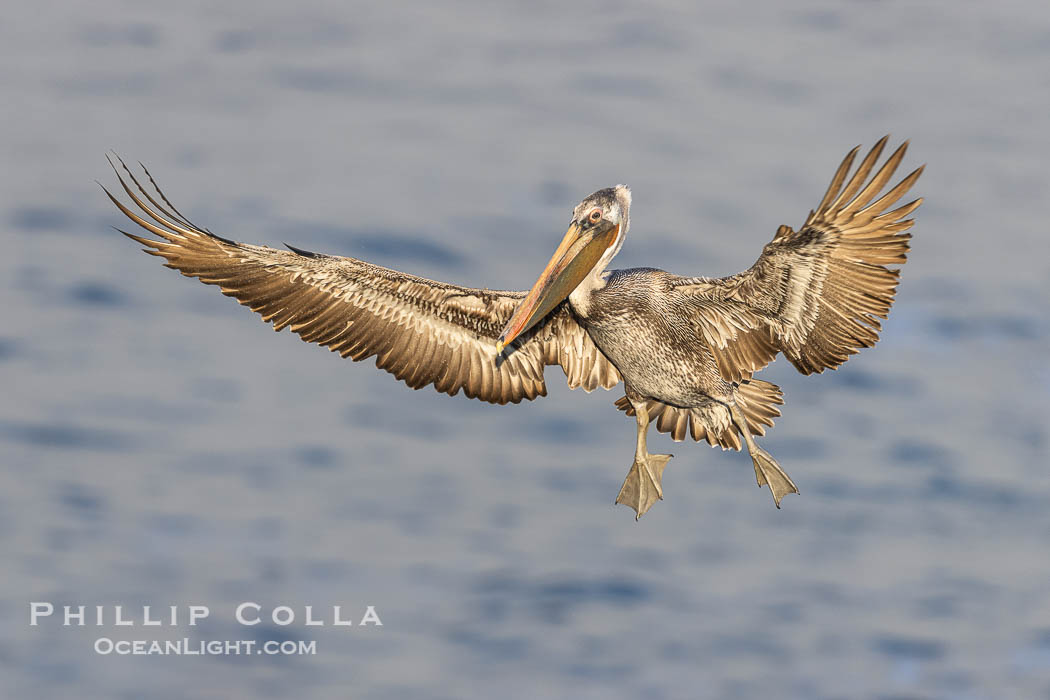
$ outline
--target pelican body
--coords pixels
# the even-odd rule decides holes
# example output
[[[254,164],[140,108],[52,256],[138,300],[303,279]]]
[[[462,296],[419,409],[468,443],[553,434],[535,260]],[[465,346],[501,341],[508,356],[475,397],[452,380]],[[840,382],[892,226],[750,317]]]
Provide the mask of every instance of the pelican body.
[[[895,296],[899,272],[886,266],[905,263],[913,211],[922,203],[920,198],[890,210],[921,175],[921,166],[882,195],[906,153],[906,141],[871,175],[888,139],[884,136],[851,172],[859,147],[852,150],[838,168],[825,195],[798,231],[782,225],[751,269],[726,278],[684,277],[653,268],[606,269],[623,244],[630,225],[631,191],[624,185],[598,190],[574,208],[567,234],[529,292],[480,290],[431,281],[350,258],[236,243],[197,227],[172,206],[146,171],[154,193],[147,191],[122,161],[114,170],[137,212],[106,191],[117,208],[157,238],[122,232],[184,274],[219,287],[274,325],[356,360],[375,357],[378,365],[416,389],[431,383],[438,391],[504,404],[545,395],[544,366],[561,365],[571,388],[612,388],[623,380],[625,395],[615,405],[636,418],[636,455],[616,501],[631,507],[639,519],[663,495],[662,474],[671,456],[649,454],[646,439],[650,422],[677,441],[690,437],[729,449],[749,449],[759,487],[768,485],[778,509],[783,496],[799,490],[777,462],[755,442],[781,413],[782,393],[776,385],[752,377],[781,353],[804,375],[837,367],[862,348],[873,346]]]

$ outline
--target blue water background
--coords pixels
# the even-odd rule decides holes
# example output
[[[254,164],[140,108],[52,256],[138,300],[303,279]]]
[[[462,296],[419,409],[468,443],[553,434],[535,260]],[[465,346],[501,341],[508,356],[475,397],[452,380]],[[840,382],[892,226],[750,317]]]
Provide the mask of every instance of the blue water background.
[[[1050,698],[1050,559],[1048,161],[1050,151],[1050,13],[1044,3],[609,3],[160,3],[12,3],[0,25],[0,300],[0,682],[9,698],[349,697],[354,698]],[[213,231],[239,240],[350,255],[437,279],[498,288],[528,288],[562,234],[573,204],[596,188],[627,181],[634,191],[633,227],[616,265],[653,265],[683,274],[725,275],[748,267],[779,224],[800,225],[847,149],[887,134],[913,140],[905,167],[930,164],[915,190],[925,197],[898,300],[879,346],[826,375],[803,378],[781,359],[761,375],[786,389],[784,415],[764,441],[802,489],[778,510],[756,485],[747,455],[653,438],[654,451],[676,453],[665,477],[666,498],[639,522],[613,500],[633,455],[634,425],[611,405],[620,392],[570,392],[554,367],[548,369],[549,398],[504,409],[404,387],[385,374],[271,331],[242,307],[148,259],[110,226],[126,224],[93,181],[115,182],[102,155],[109,149],[146,163],[181,210]],[[203,629],[28,626],[29,601],[60,604],[209,605],[213,615]],[[99,657],[91,646],[98,637],[318,640],[316,657]],[[231,607],[244,601],[380,612],[382,628],[239,627]]]

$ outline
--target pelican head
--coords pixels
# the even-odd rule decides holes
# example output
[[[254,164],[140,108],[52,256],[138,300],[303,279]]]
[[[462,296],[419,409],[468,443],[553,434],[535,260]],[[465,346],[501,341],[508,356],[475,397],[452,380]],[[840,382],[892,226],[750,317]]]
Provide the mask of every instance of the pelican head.
[[[567,232],[541,275],[514,312],[497,342],[497,352],[502,352],[503,348],[542,319],[556,306],[564,300],[587,278],[600,275],[620,249],[628,229],[631,192],[625,184],[599,190],[587,197],[575,207]]]

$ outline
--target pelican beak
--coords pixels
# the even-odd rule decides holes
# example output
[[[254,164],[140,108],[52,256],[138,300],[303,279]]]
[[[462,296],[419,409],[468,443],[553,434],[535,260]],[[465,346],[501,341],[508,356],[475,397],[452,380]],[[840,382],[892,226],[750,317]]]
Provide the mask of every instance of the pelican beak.
[[[497,341],[497,353],[501,353],[505,347],[547,315],[554,307],[567,298],[594,267],[608,248],[616,241],[619,226],[605,220],[585,231],[577,221],[573,221],[559,246],[539,278],[514,312]]]

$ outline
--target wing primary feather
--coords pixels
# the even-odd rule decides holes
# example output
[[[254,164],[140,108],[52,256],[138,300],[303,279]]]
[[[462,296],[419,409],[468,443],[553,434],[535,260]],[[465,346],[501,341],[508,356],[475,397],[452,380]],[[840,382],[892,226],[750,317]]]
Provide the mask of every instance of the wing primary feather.
[[[180,214],[171,212],[153,198],[134,175],[122,158],[118,154],[114,153],[114,155],[120,163],[123,169],[141,194],[162,213],[169,219],[173,219],[186,226],[192,228],[196,228],[193,224],[183,220]],[[148,171],[143,167],[144,172],[149,176]],[[164,199],[163,195],[160,196]]]
[[[301,249],[286,243],[282,244],[291,251],[303,257],[316,258],[327,257],[322,254],[317,253],[303,249]]]
[[[908,149],[908,142],[904,141],[894,152],[870,181],[842,211],[843,215],[854,214],[875,196],[886,184],[892,177]]]
[[[169,200],[165,195],[146,166],[139,160],[139,165],[146,175],[154,189],[178,220],[187,225],[193,228],[200,228],[178,210]],[[151,197],[150,201],[160,207]]]
[[[899,183],[880,198],[855,213],[855,216],[859,217],[864,214],[870,212],[878,213],[891,206],[907,192],[922,173],[925,166],[920,166],[906,177]]]
[[[131,189],[111,159],[110,164],[118,178],[119,182],[126,193],[140,209],[157,223],[181,235],[190,237],[197,235],[194,230],[173,222],[160,215],[143,202]],[[144,190],[118,155],[117,158],[127,175],[140,191]]]
[[[843,204],[850,201],[863,184],[868,174],[881,154],[884,147],[888,140],[889,134],[880,139],[864,158],[849,182],[832,204],[827,208],[832,211],[840,209]]]
[[[860,148],[859,144],[847,154],[837,170],[823,198],[815,211],[823,211],[838,194]],[[815,212],[810,211],[810,219]]]

